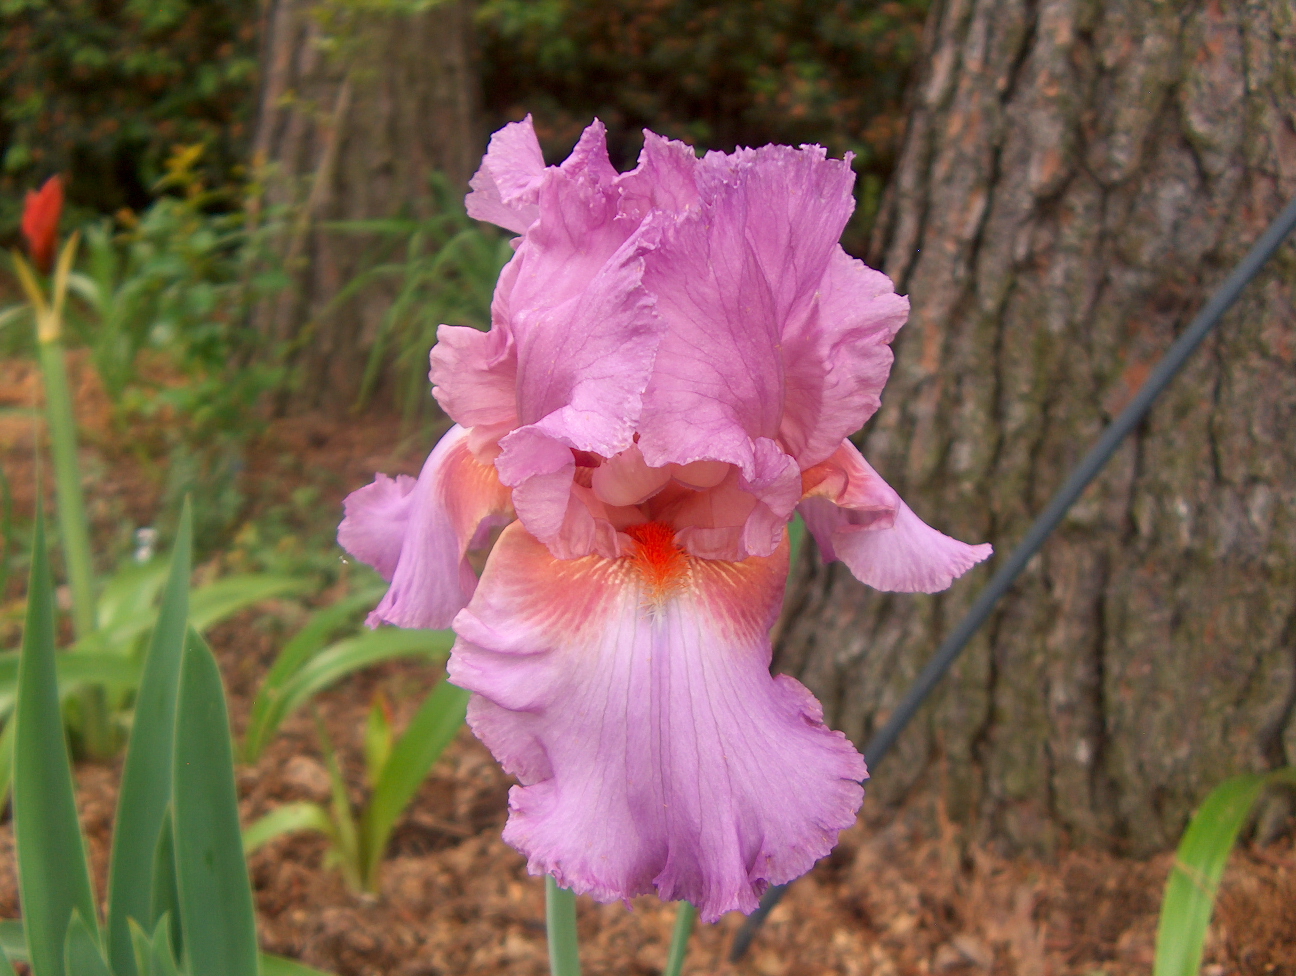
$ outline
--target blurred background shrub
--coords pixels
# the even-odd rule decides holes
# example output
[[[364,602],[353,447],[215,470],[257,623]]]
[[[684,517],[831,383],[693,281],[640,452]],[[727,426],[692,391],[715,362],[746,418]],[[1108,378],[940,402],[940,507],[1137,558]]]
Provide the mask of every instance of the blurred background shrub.
[[[621,170],[634,165],[645,127],[704,149],[728,151],[739,145],[819,143],[835,155],[855,153],[860,206],[845,245],[861,250],[884,182],[895,163],[905,84],[918,53],[928,0],[590,0],[485,0],[478,13],[483,45],[483,79],[487,113],[499,122],[532,112],[551,163],[563,157],[593,115],[608,125],[612,160]]]
[[[5,203],[0,228],[12,234],[21,191],[56,171],[68,175],[70,200],[81,207],[101,213],[148,207],[175,145],[203,144],[202,167],[208,186],[228,187],[243,169],[248,125],[255,109],[258,4],[253,0],[5,0],[0,3],[0,197]]]

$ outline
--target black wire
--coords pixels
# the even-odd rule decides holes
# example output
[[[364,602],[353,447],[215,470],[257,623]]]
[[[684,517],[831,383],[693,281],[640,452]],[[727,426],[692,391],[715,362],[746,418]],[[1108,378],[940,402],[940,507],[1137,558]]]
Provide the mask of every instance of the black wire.
[[[1143,420],[1155,401],[1248,284],[1296,226],[1296,198],[1289,203],[1163,357],[1129,405],[1104,432],[1030,528],[1023,540],[996,572],[962,620],[938,648],[886,725],[869,740],[863,752],[871,768],[878,764],[998,602],[1092,480],[1099,474],[1129,432]],[[734,962],[742,957],[766,917],[778,903],[789,884],[771,886],[737,934],[729,958]]]

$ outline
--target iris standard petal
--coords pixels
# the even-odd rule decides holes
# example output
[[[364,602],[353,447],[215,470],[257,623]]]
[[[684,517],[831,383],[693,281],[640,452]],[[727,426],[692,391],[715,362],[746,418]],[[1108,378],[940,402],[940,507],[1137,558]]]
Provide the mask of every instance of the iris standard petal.
[[[696,176],[699,162],[691,146],[681,142],[666,139],[648,130],[644,130],[645,141],[636,168],[618,178],[621,195],[620,209],[624,217],[638,221],[654,210],[678,215],[699,205],[699,195]]]
[[[757,438],[778,439],[784,411],[785,373],[783,344],[785,333],[809,314],[853,203],[850,192],[853,177],[846,162],[827,159],[819,148],[768,147],[731,154],[708,154],[698,166],[699,208],[677,218],[645,265],[644,284],[657,299],[657,312],[668,324],[645,397],[640,447],[651,466],[710,458],[737,464],[749,479],[755,478],[754,453]]]
[[[505,839],[527,856],[531,873],[553,873],[560,884],[609,902],[657,889],[662,899],[688,899],[708,922],[731,910],[752,911],[765,885],[790,881],[830,851],[839,831],[852,823],[862,799],[863,760],[843,736],[824,727],[820,706],[803,686],[787,676],[771,677],[769,629],[780,606],[787,566],[786,543],[772,556],[735,563],[690,558],[666,535],[620,559],[557,560],[517,523],[502,534],[472,601],[454,622],[459,637],[449,663],[451,680],[476,693],[468,715],[474,730],[522,785],[513,787]]]
[[[465,200],[467,212],[473,218],[490,222],[520,234],[525,233],[538,216],[538,191],[546,168],[530,115],[520,122],[508,124],[493,134],[481,166],[469,183],[473,190]]]
[[[541,195],[541,216],[514,258],[519,267],[508,298],[510,325],[516,348],[517,374],[515,394],[520,427],[502,439],[497,465],[502,481],[516,490],[517,511],[532,532],[564,557],[587,554],[600,536],[587,515],[572,505],[573,450],[611,458],[631,446],[664,324],[653,312],[653,300],[643,286],[644,255],[655,246],[656,230],[651,221],[637,229],[617,222],[617,191],[592,161],[606,154],[601,142],[587,152],[587,169],[551,171]]]
[[[880,406],[880,395],[888,377],[893,357],[889,344],[908,317],[909,299],[895,294],[891,279],[847,255],[839,246],[833,249],[825,274],[809,313],[790,323],[784,331],[782,351],[785,365],[785,399],[779,439],[805,470],[828,458],[844,438],[861,428]]]
[[[470,447],[480,460],[489,461],[497,454],[499,439],[518,426],[516,395],[517,369],[516,349],[506,322],[484,332],[471,327],[442,325],[437,330],[437,341],[430,353],[430,377],[435,398],[448,416],[470,431]]]
[[[355,557],[374,566],[392,585],[369,619],[371,626],[383,622],[410,628],[445,628],[473,594],[477,580],[465,554],[483,526],[493,521],[502,522],[512,517],[511,500],[492,466],[477,462],[468,447],[468,432],[457,426],[448,431],[430,454],[416,482],[406,476],[394,481],[380,474],[374,483],[351,494],[345,501],[346,516],[338,532],[339,543]]]
[[[990,544],[968,545],[938,532],[920,519],[879,476],[849,441],[844,441],[827,461],[803,473],[806,496],[798,507],[825,560],[841,560],[861,582],[880,590],[903,592],[935,592],[947,588],[953,580],[993,553]]]

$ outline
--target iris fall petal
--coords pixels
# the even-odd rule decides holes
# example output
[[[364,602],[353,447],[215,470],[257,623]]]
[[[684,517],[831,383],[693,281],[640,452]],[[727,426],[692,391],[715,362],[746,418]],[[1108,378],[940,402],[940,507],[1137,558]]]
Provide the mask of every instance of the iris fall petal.
[[[662,556],[557,560],[517,523],[503,533],[474,597],[454,622],[459,638],[451,658],[450,679],[476,693],[468,715],[474,730],[521,783],[512,789],[505,839],[527,856],[532,873],[552,873],[564,885],[607,902],[657,890],[663,899],[688,899],[709,922],[730,910],[752,911],[764,886],[796,878],[832,848],[839,831],[852,823],[862,798],[863,760],[844,736],[823,726],[821,707],[798,681],[769,675],[771,625],[780,605],[787,565],[786,543],[771,556],[732,563],[674,554],[663,570]]]

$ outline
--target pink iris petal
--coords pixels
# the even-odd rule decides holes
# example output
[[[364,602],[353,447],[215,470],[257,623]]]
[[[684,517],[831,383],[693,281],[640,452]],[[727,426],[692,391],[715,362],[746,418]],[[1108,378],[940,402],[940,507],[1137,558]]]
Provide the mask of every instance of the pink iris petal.
[[[473,218],[490,222],[518,233],[525,233],[538,216],[538,191],[545,169],[543,157],[530,116],[522,121],[506,125],[493,135],[481,166],[470,182],[473,191],[465,200],[468,214]]]
[[[775,147],[740,151],[729,157],[712,152],[699,165],[700,206],[679,219],[648,262],[644,281],[669,329],[662,340],[652,381],[645,394],[640,446],[649,465],[709,458],[737,464],[748,478],[754,478],[754,444],[757,437],[778,438],[783,418],[785,386],[784,340],[811,311],[853,204],[850,191],[853,178],[846,162],[826,159],[822,149]]]
[[[862,799],[863,760],[843,736],[824,727],[820,706],[803,686],[786,676],[771,677],[769,630],[780,605],[787,565],[786,544],[770,558],[733,563],[694,559],[677,552],[665,578],[641,558],[557,560],[518,524],[503,533],[473,599],[454,622],[459,637],[449,662],[452,681],[476,693],[468,715],[474,730],[522,785],[513,787],[505,839],[527,856],[532,874],[553,873],[560,884],[607,902],[657,890],[663,899],[688,899],[708,922],[731,910],[752,911],[764,886],[796,878],[831,849],[840,830],[851,824]]]
[[[951,538],[926,525],[873,470],[850,442],[844,440],[831,458],[805,473],[807,496],[798,507],[825,560],[840,559],[861,582],[881,590],[904,592],[938,592],[974,565],[992,555],[990,544],[968,545]]]
[[[842,439],[861,428],[879,407],[881,392],[888,378],[893,356],[888,346],[907,318],[909,299],[896,295],[889,277],[848,256],[839,246],[834,249],[812,311],[784,331],[783,351],[786,388],[780,435],[786,448],[805,469],[831,456]]]
[[[588,129],[579,150],[561,170],[549,170],[540,194],[540,215],[509,267],[517,270],[499,286],[509,294],[497,304],[510,316],[507,325],[516,348],[515,401],[521,426],[500,440],[501,453],[496,462],[503,483],[516,489],[517,512],[532,532],[565,557],[589,553],[599,532],[586,515],[571,507],[572,449],[611,457],[631,446],[663,324],[652,311],[653,299],[643,287],[644,255],[654,249],[657,231],[651,222],[639,227],[617,219],[619,194],[606,153],[601,125]],[[447,370],[437,374],[447,389],[442,402],[456,402],[471,381]]]
[[[726,480],[710,490],[687,495],[661,508],[659,515],[680,528],[679,541],[693,555],[712,559],[741,560],[751,556],[768,556],[779,546],[789,519],[802,494],[802,478],[794,459],[785,454],[769,439],[759,437],[754,446],[755,478],[749,479],[733,468]]]
[[[505,484],[515,484],[513,503],[518,516],[534,535],[546,543],[556,557],[569,560],[595,551],[611,557],[618,552],[615,532],[608,523],[597,518],[602,507],[593,492],[575,484],[575,459],[569,442],[553,438],[537,425],[520,429],[509,435],[506,447],[497,464]]]
[[[666,139],[645,129],[645,141],[636,169],[619,177],[618,182],[621,189],[621,213],[637,222],[654,210],[675,214],[697,207],[699,200],[696,175],[699,162],[692,148],[684,143]]]
[[[394,479],[380,472],[372,483],[349,494],[344,502],[345,517],[338,530],[338,543],[357,559],[372,566],[383,578],[390,582],[397,566],[406,533],[415,496],[416,479],[407,475],[399,475]]]
[[[581,136],[567,159],[561,164],[560,169],[571,174],[582,173],[600,183],[609,185],[615,181],[619,175],[612,165],[608,156],[606,140],[606,129],[601,120],[596,118],[583,131]]]
[[[633,445],[624,451],[606,460],[591,473],[591,488],[601,501],[611,506],[633,506],[646,501],[663,488],[673,476],[669,468],[650,468],[644,461],[641,452]]]
[[[430,354],[432,391],[443,410],[459,424],[470,430],[470,447],[480,460],[490,461],[498,454],[498,440],[518,425],[516,398],[517,356],[511,333],[506,324],[498,324],[486,333],[470,327],[442,325],[438,328],[437,341]]]
[[[465,555],[484,525],[512,518],[511,499],[491,466],[478,463],[468,448],[468,432],[457,426],[446,433],[427,459],[417,481],[404,476],[394,480],[381,475],[370,485],[353,492],[345,501],[346,516],[338,531],[339,543],[357,558],[374,566],[392,585],[369,619],[371,626],[383,622],[411,628],[445,628],[473,594],[477,580]]]

